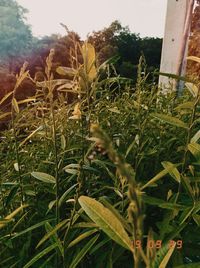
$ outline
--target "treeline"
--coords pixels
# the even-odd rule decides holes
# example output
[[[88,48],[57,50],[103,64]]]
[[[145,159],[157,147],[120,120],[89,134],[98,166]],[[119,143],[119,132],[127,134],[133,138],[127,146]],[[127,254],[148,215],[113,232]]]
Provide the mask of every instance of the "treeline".
[[[45,66],[45,62],[51,48],[55,48],[55,53],[53,61],[54,67],[61,66],[71,66],[70,48],[74,45],[72,44],[77,41],[81,44],[83,42],[76,32],[70,31],[66,28],[66,36],[62,36],[54,34],[50,36],[45,36],[41,38],[37,38],[32,35],[30,26],[27,24],[25,16],[28,11],[22,7],[14,0],[0,0],[0,87],[1,89],[0,96],[2,96],[12,88],[15,79],[12,75],[18,73],[24,61],[28,61],[28,68],[32,77],[38,80],[44,80],[43,70]],[[97,53],[97,64],[101,64],[105,61],[115,56],[114,66],[118,74],[133,79],[136,77],[138,61],[141,55],[144,55],[150,71],[159,67],[162,42],[161,38],[142,38],[137,34],[131,32],[128,27],[123,27],[119,21],[114,21],[111,25],[100,31],[94,32],[88,37],[89,41],[94,45]]]

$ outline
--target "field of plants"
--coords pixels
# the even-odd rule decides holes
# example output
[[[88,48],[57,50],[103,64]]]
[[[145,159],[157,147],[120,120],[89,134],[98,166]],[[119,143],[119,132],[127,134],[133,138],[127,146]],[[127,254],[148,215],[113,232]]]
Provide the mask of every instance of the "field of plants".
[[[59,66],[56,71],[63,78],[55,79],[52,70],[54,50],[49,51],[44,72],[45,80],[39,82],[30,77],[25,63],[17,77],[15,88],[1,99],[0,106],[6,105],[6,110],[0,112],[0,121],[7,121],[7,128],[0,131],[0,268],[53,268],[57,267],[70,268],[143,268],[194,268],[200,267],[200,194],[199,188],[200,180],[200,84],[198,80],[185,79],[185,88],[181,97],[173,91],[163,95],[158,87],[156,74],[151,74],[156,79],[149,83],[145,60],[141,56],[138,67],[137,83],[133,86],[130,80],[117,75],[110,59],[99,66],[96,65],[95,48],[86,42],[81,45],[75,43],[71,50],[71,68]],[[36,92],[35,96],[20,100],[16,98],[18,89],[25,78],[35,83]],[[200,61],[198,57],[191,57],[198,65]]]

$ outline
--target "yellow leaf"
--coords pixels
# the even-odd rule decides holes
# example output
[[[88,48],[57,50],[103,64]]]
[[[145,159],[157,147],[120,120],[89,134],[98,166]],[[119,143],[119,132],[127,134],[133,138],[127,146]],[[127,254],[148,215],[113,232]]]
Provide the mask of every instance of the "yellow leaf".
[[[7,216],[6,216],[4,220],[5,220],[9,222],[11,221],[9,220],[11,220],[22,210],[29,205],[22,205],[19,207],[10,214]],[[0,225],[0,229],[4,227],[5,227],[6,223],[1,223]]]
[[[19,113],[19,108],[17,100],[14,98],[12,100],[12,105],[16,113]]]
[[[77,103],[74,108],[74,111],[72,113],[73,116],[69,117],[69,119],[78,119],[76,120],[81,119],[81,118],[80,103]]]
[[[186,60],[190,60],[195,61],[195,62],[200,63],[200,58],[195,56],[190,56],[186,58],[188,59]]]
[[[82,47],[82,54],[84,62],[84,68],[88,77],[90,82],[94,80],[96,77],[97,73],[95,65],[96,58],[95,51],[94,47],[89,43],[85,42]]]
[[[173,243],[175,244],[171,247],[170,248],[165,256],[159,266],[159,268],[166,268],[170,258],[176,246],[176,243]]]
[[[92,198],[86,196],[82,196],[79,198],[79,202],[81,206],[89,217],[114,241],[122,246],[127,249],[133,252],[134,251],[132,242],[124,228],[122,223],[121,222],[109,209],[105,207],[99,202]]]
[[[0,115],[0,119],[2,119],[10,115],[12,113],[9,112],[5,112],[7,113],[4,113]]]

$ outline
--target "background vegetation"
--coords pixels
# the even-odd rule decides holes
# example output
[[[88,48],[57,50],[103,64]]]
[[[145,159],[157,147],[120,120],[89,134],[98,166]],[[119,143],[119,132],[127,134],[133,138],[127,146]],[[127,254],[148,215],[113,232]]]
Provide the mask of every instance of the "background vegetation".
[[[155,74],[150,74],[144,57],[125,55],[131,51],[124,51],[123,40],[133,46],[132,50],[140,52],[142,47],[147,49],[150,39],[143,39],[121,26],[119,22],[114,22],[111,26],[89,37],[90,42],[82,42],[78,36],[67,29],[67,36],[62,38],[54,36],[35,41],[34,54],[30,55],[30,72],[26,61],[16,76],[8,74],[12,88],[8,87],[0,102],[1,135],[0,142],[0,267],[49,267],[96,267],[128,267],[168,268],[200,267],[199,247],[200,241],[200,194],[199,189],[200,143],[199,119],[200,111],[200,84],[198,79],[193,77],[185,79],[185,91],[179,99],[173,91],[163,96],[154,82]],[[137,66],[137,74],[135,80],[118,75],[126,65]],[[200,64],[199,58],[191,57],[196,64]],[[151,39],[152,43],[151,48],[160,42]],[[149,55],[153,68],[155,61]],[[121,57],[117,62],[116,52]],[[1,6],[9,2],[1,1]]]

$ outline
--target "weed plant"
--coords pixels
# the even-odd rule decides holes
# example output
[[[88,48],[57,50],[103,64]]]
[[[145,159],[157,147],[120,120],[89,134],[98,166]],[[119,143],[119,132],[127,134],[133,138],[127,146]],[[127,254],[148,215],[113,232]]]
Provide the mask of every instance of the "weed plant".
[[[145,82],[149,76],[145,72],[145,63],[143,57],[139,60],[137,84],[134,88],[130,87],[130,80],[113,75],[112,60],[97,67],[95,63],[96,58],[94,48],[87,42],[82,45],[75,44],[71,50],[72,68],[60,67],[56,70],[64,79],[54,79],[51,69],[54,50],[51,51],[46,61],[45,81],[36,83],[36,96],[17,102],[15,94],[21,82],[29,76],[26,64],[22,67],[14,90],[2,99],[1,104],[12,94],[11,111],[6,113],[0,112],[0,120],[9,115],[11,119],[7,130],[1,132],[0,153],[0,267],[9,268],[21,267],[50,268],[58,267],[71,268],[79,267],[86,268],[118,267],[123,268],[136,267],[158,268],[171,267],[200,267],[200,193],[199,189],[200,173],[200,120],[200,93],[198,81],[187,82],[184,94],[178,99],[173,91],[163,95],[157,85]],[[79,49],[82,54],[82,64],[78,62],[76,55]]]

